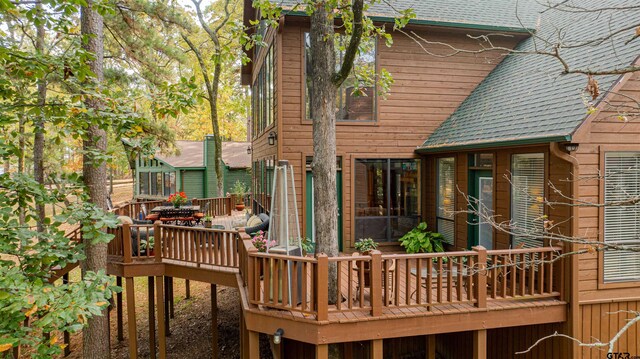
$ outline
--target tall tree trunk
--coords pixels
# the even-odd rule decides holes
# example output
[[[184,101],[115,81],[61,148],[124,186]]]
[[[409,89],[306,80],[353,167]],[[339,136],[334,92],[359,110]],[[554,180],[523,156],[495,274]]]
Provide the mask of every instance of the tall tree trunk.
[[[311,17],[311,30],[310,34],[312,79],[313,83],[313,95],[311,99],[311,111],[313,115],[313,143],[314,155],[312,165],[312,172],[314,180],[314,211],[317,245],[317,252],[332,256],[338,256],[338,232],[337,227],[338,212],[336,186],[336,162],[335,101],[337,88],[332,79],[335,71],[334,36],[333,22],[329,17],[323,2],[319,2]],[[331,262],[329,268],[329,301],[334,304],[337,300],[337,269],[335,262]]]
[[[84,183],[88,190],[90,201],[103,209],[107,208],[107,189],[106,185],[107,171],[106,162],[100,159],[96,160],[90,153],[94,151],[106,154],[107,146],[107,139],[106,132],[93,123],[87,129],[86,137],[83,141],[83,173]],[[85,37],[83,47],[94,55],[94,59],[89,64],[91,70],[96,76],[95,81],[99,84],[103,78],[103,17],[93,10],[93,0],[87,0],[87,6],[81,8],[81,33]],[[110,357],[108,321],[106,308],[100,316],[95,316],[88,320],[87,326],[83,332],[83,358],[96,358],[101,359]],[[88,240],[85,244],[86,259],[82,264],[83,273],[90,271],[96,272],[101,270],[106,271],[107,263],[107,243],[92,244]],[[99,109],[101,105],[98,99],[88,97],[85,103],[88,108]]]
[[[44,115],[39,113],[34,120],[34,138],[33,149],[34,171],[34,177],[37,182],[44,185],[44,153],[45,141],[44,137],[45,127]],[[36,33],[36,52],[40,55],[44,55],[45,37],[44,21],[40,21],[37,26]],[[42,77],[37,83],[38,105],[43,112],[46,101],[47,89],[46,78]],[[36,210],[38,218],[37,223],[37,229],[40,233],[44,230],[45,210],[44,204],[36,204]],[[42,5],[39,1],[36,6],[39,17],[42,10]]]
[[[219,55],[215,55],[219,58],[215,61],[214,72],[211,87],[213,91],[210,101],[211,107],[210,109],[211,113],[211,119],[213,131],[215,147],[215,156],[214,154],[216,176],[217,180],[218,197],[224,196],[223,185],[222,155],[221,136],[220,137],[219,122],[217,108],[218,91],[221,71],[221,65]]]

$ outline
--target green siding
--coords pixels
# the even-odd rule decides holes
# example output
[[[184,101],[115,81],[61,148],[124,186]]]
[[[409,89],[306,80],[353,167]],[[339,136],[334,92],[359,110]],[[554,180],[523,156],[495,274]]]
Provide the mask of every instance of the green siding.
[[[251,174],[249,169],[231,169],[225,165],[223,174],[224,178],[224,190],[225,194],[227,193],[231,193],[231,190],[237,180],[239,180],[244,183],[247,189],[251,188]]]
[[[204,198],[204,171],[198,170],[187,170],[185,171],[181,171],[182,183],[182,189],[186,194],[188,198]]]

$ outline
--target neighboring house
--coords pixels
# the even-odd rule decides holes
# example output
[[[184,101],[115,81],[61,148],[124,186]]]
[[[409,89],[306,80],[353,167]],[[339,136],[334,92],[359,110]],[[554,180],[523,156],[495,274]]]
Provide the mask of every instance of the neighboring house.
[[[217,180],[213,161],[215,148],[213,136],[206,136],[205,141],[175,141],[178,149],[178,154],[168,156],[158,153],[151,159],[137,158],[135,162],[136,198],[163,198],[177,191],[184,191],[189,198],[208,198],[224,196],[230,191],[237,179],[249,186],[251,180],[250,167],[250,157],[247,150],[249,143],[245,142],[223,142],[222,147],[223,177],[223,194],[217,194]]]
[[[386,99],[379,98],[372,90],[367,98],[350,96],[354,79],[347,79],[337,98],[337,186],[339,205],[339,235],[341,250],[351,252],[356,239],[370,237],[392,249],[400,237],[422,220],[432,229],[443,234],[451,250],[464,250],[479,244],[490,249],[547,246],[533,237],[503,234],[473,215],[451,213],[470,209],[465,196],[476,197],[488,214],[530,229],[543,226],[543,218],[550,219],[559,233],[612,243],[640,245],[640,205],[612,208],[580,208],[575,199],[596,203],[640,195],[640,123],[632,120],[626,124],[617,105],[635,105],[640,98],[640,74],[615,75],[598,78],[602,94],[592,103],[596,111],[587,111],[585,96],[586,76],[561,74],[561,65],[552,57],[512,55],[492,51],[475,54],[463,53],[440,57],[430,55],[413,40],[395,32],[391,48],[376,39],[369,53],[358,55],[357,66],[385,67],[395,80]],[[295,10],[296,0],[284,0],[285,13],[277,29],[263,29],[267,45],[251,51],[252,62],[243,68],[243,84],[252,86],[253,110],[251,134],[254,205],[256,212],[269,207],[264,201],[270,191],[273,167],[278,160],[288,160],[294,169],[303,234],[313,238],[312,117],[308,107],[311,94],[307,85],[309,20],[305,13]],[[571,256],[565,269],[566,310],[560,317],[542,314],[536,323],[506,324],[499,318],[487,319],[484,335],[465,322],[441,330],[437,343],[438,351],[454,358],[465,357],[467,348],[456,344],[463,340],[484,337],[488,358],[511,357],[514,352],[557,330],[586,342],[610,339],[626,322],[627,316],[606,314],[622,310],[640,310],[640,253],[610,252]],[[478,42],[466,35],[503,34],[494,38],[493,45],[530,52],[535,46],[530,31],[541,37],[553,37],[560,26],[573,41],[592,39],[638,19],[638,12],[613,12],[611,21],[596,20],[596,15],[552,10],[542,13],[521,3],[517,19],[514,0],[461,1],[406,1],[395,1],[395,8],[413,7],[418,15],[409,28],[426,39],[469,49],[480,49]],[[583,49],[563,49],[563,55],[574,68],[614,68],[634,64],[640,51],[640,40],[623,45],[629,39],[618,36]],[[598,358],[603,355],[597,350],[582,349],[557,341],[546,341],[537,349],[551,357]],[[640,355],[640,327],[624,333],[615,351]],[[393,354],[401,356],[425,344],[423,339],[393,344]],[[395,13],[381,3],[370,10],[374,21],[389,22]],[[245,22],[258,18],[249,0],[245,0]],[[422,43],[431,53],[449,54],[447,47]],[[381,327],[370,338],[391,338],[397,336]],[[570,205],[544,206],[542,198]],[[434,331],[416,326],[415,336]],[[579,248],[565,244],[566,251]],[[599,181],[599,174],[612,175]]]

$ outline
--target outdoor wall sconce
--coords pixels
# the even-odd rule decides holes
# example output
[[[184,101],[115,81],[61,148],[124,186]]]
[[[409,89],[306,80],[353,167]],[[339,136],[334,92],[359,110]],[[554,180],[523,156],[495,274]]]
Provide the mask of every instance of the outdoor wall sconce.
[[[281,342],[282,337],[284,333],[284,330],[280,328],[278,328],[274,334],[273,337],[273,342],[275,345],[279,345]]]
[[[277,134],[273,131],[269,133],[268,138],[268,144],[271,146],[275,145],[275,141],[277,140]]]
[[[579,145],[578,144],[570,143],[569,144],[565,144],[565,148],[567,152],[573,152],[577,150]]]
[[[252,154],[252,147],[249,145],[247,148],[247,154],[250,154],[248,155]]]

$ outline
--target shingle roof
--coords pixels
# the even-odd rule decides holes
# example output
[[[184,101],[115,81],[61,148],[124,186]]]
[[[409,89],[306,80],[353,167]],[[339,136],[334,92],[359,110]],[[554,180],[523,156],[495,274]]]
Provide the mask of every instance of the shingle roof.
[[[184,141],[180,140],[175,142],[180,154],[175,154],[166,156],[159,153],[156,154],[156,158],[176,168],[195,167],[204,167],[204,145],[203,141]],[[247,168],[251,167],[251,156],[246,152],[250,142],[222,142],[222,162],[231,168]]]
[[[180,153],[167,156],[160,154],[156,154],[156,158],[174,167],[204,167],[204,146],[203,141],[176,141],[176,145]]]
[[[562,67],[556,59],[547,56],[511,54],[504,59],[479,85],[459,107],[424,143],[418,150],[442,150],[446,148],[477,147],[514,143],[543,143],[562,139],[569,140],[571,135],[587,116],[585,102],[591,100],[582,93],[586,86],[586,77],[582,75],[561,75]],[[521,42],[515,49],[521,51],[533,51],[535,46],[546,47],[538,38],[549,38],[551,43],[557,42],[557,30],[562,28],[565,44],[573,44],[602,37],[640,21],[640,10],[610,11],[579,13],[556,10],[549,10],[543,13],[537,35],[538,39],[531,37]],[[640,53],[640,38],[625,46],[624,43],[633,37],[634,29],[622,32],[610,39],[578,48],[561,48],[562,56],[572,68],[588,68],[593,70],[627,66],[633,63]],[[612,6],[637,5],[637,1],[595,0],[580,0],[579,5],[585,7],[595,6],[600,7]],[[601,93],[599,102],[619,77],[618,75],[598,76]],[[570,0],[569,3],[577,4],[577,0]]]
[[[367,15],[373,17],[392,18],[398,16],[398,10],[413,9],[416,15],[415,23],[429,23],[446,26],[511,30],[518,31],[535,28],[537,14],[527,1],[519,0],[389,0],[387,1],[379,2],[369,8]],[[281,4],[284,9],[302,10],[299,0],[274,0],[276,4]]]
[[[245,168],[251,168],[251,155],[247,153],[247,149],[251,142],[222,142],[222,159],[225,164],[230,168],[234,169]]]

